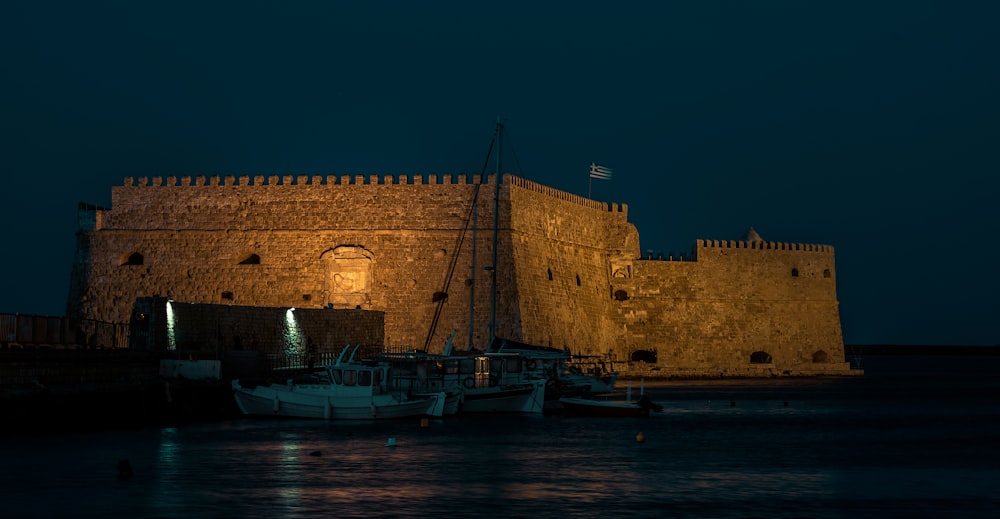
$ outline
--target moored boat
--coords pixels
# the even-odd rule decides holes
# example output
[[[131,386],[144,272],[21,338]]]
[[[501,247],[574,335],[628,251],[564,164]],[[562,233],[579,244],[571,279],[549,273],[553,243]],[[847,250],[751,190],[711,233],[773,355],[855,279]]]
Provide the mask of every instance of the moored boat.
[[[458,395],[458,409],[446,408],[445,415],[459,413],[542,413],[545,399],[545,380],[524,371],[522,358],[515,354],[472,353],[451,355],[450,340],[445,355],[426,354],[422,352],[386,353],[379,356],[379,360],[393,367],[395,375],[391,383],[393,387],[419,394],[437,391],[448,393],[450,404],[453,395]]]
[[[644,417],[649,416],[651,412],[662,412],[662,407],[652,401],[643,392],[637,401],[631,401],[631,384],[629,384],[625,400],[617,400],[580,397],[563,397],[558,400],[568,414],[582,416],[623,417]]]
[[[421,395],[412,395],[407,391],[393,390],[389,385],[391,375],[389,366],[381,363],[367,364],[349,362],[343,363],[339,357],[337,363],[304,377],[290,379],[284,384],[274,383],[252,387],[243,387],[238,379],[232,381],[234,397],[241,412],[246,415],[335,420],[360,420],[389,419],[421,416],[442,417],[447,397],[445,392],[431,392]]]

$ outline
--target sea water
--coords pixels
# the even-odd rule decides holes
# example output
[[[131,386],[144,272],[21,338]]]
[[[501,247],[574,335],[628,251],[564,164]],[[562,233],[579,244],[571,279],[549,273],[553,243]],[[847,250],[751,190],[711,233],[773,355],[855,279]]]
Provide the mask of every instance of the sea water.
[[[645,389],[665,410],[648,418],[597,418],[558,416],[468,416],[442,419],[357,422],[245,419],[182,426],[0,439],[0,517],[156,517],[160,518],[261,517],[265,518],[482,516],[499,517],[696,517],[729,518],[774,517],[998,517],[1000,510],[1000,383],[995,375],[1000,358],[987,356],[884,356],[864,359],[865,378],[672,382]],[[124,477],[117,464],[127,459],[132,477]]]

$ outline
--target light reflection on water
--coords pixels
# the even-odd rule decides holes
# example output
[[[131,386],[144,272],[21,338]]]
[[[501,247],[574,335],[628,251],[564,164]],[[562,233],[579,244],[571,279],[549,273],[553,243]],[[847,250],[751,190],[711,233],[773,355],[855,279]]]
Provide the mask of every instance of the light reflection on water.
[[[431,420],[425,429],[415,420],[350,423],[250,419],[180,427],[4,440],[0,445],[0,493],[6,517],[106,517],[114,515],[192,519],[202,517],[421,517],[444,514],[525,517],[591,517],[612,515],[634,517],[993,517],[1000,503],[990,483],[1000,480],[1000,401],[993,389],[929,386],[925,380],[892,380],[889,385],[875,381],[680,385],[646,390],[667,411],[648,419],[597,419],[562,417],[471,417]],[[127,457],[136,476],[119,480],[114,464]],[[397,439],[396,447],[387,447],[389,437]]]

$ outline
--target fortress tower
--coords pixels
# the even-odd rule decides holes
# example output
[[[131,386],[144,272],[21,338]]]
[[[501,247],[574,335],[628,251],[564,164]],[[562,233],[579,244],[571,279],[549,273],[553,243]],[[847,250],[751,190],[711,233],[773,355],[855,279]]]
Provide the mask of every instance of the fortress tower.
[[[375,310],[384,313],[384,344],[440,351],[454,331],[456,348],[485,347],[491,335],[491,273],[495,176],[355,176],[126,178],[123,186],[113,187],[111,209],[82,206],[67,315],[111,322],[128,321],[136,298],[158,296],[175,301],[221,305]],[[627,206],[597,202],[506,174],[499,188],[496,336],[570,350],[574,353],[645,360],[662,374],[718,375],[811,374],[846,372],[835,282],[834,253],[832,246],[749,241],[698,241],[692,254],[682,260],[641,258],[638,231],[627,219]]]

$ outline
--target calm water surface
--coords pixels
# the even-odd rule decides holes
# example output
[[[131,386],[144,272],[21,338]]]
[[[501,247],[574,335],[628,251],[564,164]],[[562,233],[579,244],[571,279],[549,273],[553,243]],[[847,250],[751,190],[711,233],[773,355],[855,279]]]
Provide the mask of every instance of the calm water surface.
[[[0,440],[2,517],[143,517],[182,518],[223,517],[422,517],[436,515],[514,517],[928,517],[998,517],[1000,499],[1000,383],[995,376],[1000,360],[994,357],[891,357],[866,359],[864,379],[679,382],[646,390],[666,410],[648,419],[606,419],[566,417],[478,416],[432,420],[423,428],[418,420],[354,423],[244,419],[212,424]],[[120,480],[116,463],[128,458],[134,477]]]

